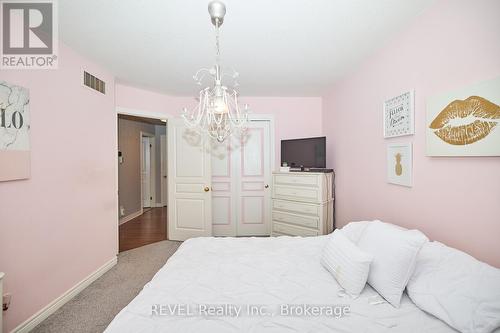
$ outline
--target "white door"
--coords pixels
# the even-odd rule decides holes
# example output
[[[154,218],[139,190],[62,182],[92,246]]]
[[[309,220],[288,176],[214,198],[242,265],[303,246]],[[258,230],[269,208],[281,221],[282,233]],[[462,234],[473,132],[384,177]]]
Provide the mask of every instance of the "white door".
[[[160,138],[160,145],[161,157],[160,155],[161,161],[160,165],[161,171],[160,169],[161,181],[161,202],[162,206],[166,206],[167,204],[167,192],[168,188],[167,179],[167,146],[166,135],[161,135]]]
[[[240,149],[235,137],[231,137],[221,144],[212,140],[211,145],[212,179],[212,214],[213,234],[217,236],[237,236],[236,224],[237,226],[237,204],[239,193],[237,186],[238,169],[234,159],[240,157]]]
[[[271,176],[271,162],[273,158],[271,152],[270,121],[251,121],[248,125],[247,134],[242,137],[235,136],[223,144],[211,143],[212,154],[211,158],[212,164],[212,185],[213,191],[212,195],[213,233],[217,236],[257,236],[270,234],[270,191],[269,187]]]
[[[141,153],[142,151],[141,158],[141,171],[142,191],[142,195],[143,207],[147,208],[151,207],[151,203],[152,199],[151,194],[151,149],[150,138],[142,136],[141,140],[142,146]]]
[[[245,136],[241,138],[241,152],[239,160],[240,177],[238,177],[239,199],[237,203],[238,207],[237,236],[248,236],[269,235],[271,227],[270,218],[270,190],[269,186],[271,179],[271,148],[270,125],[270,121],[250,121]]]
[[[168,239],[182,241],[192,237],[207,236],[212,236],[211,191],[211,164],[209,150],[204,147],[204,143],[200,135],[186,128],[182,119],[169,119],[167,129],[167,142],[169,158],[167,162],[168,166]]]

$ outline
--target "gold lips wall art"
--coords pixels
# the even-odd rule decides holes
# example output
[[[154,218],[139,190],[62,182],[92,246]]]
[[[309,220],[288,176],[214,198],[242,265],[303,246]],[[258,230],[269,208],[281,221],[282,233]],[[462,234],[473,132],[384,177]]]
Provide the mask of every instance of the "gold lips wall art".
[[[498,79],[465,89],[462,91],[431,99],[428,103],[427,116],[427,153],[431,156],[500,156],[500,79]]]

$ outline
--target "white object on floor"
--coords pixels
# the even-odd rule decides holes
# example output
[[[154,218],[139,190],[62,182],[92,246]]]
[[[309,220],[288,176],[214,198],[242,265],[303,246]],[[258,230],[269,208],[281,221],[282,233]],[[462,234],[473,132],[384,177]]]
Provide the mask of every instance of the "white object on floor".
[[[286,235],[299,236],[314,236],[327,234],[333,231],[333,199],[332,189],[333,173],[294,172],[286,173],[282,173],[274,172],[273,177],[272,206],[272,236]]]
[[[478,260],[465,253],[447,246],[438,242],[430,242],[423,246],[418,256],[415,271],[407,286],[408,295],[420,308],[444,321],[462,333],[488,333],[500,327],[500,270]]]
[[[401,297],[406,286],[414,270],[418,252],[425,242],[428,242],[428,238],[418,230],[408,230],[389,224],[378,221],[374,221],[369,223],[360,238],[357,244],[360,249],[373,255],[374,258],[371,264],[368,279],[368,283],[382,296],[395,307],[399,307]]]
[[[320,263],[321,254],[329,236],[309,237],[284,237],[265,238],[198,238],[187,240],[131,303],[120,312],[106,329],[106,333],[159,332],[313,332],[417,332],[436,333],[455,332],[449,326],[435,317],[420,310],[404,294],[401,301],[401,307],[397,309],[387,303],[372,305],[380,296],[368,285],[357,299],[338,295],[341,288],[334,278]],[[218,304],[241,306],[243,311],[250,305],[259,305],[270,312],[277,311],[276,316],[247,315],[243,312],[238,316],[203,316],[197,315],[187,316],[180,313],[169,315],[153,315],[153,305],[180,305],[196,311],[195,305]],[[296,316],[279,314],[280,304],[286,308],[287,304],[303,305],[310,304],[333,306],[346,305],[350,307],[350,315],[338,318],[332,315],[314,316]]]
[[[373,260],[373,256],[361,250],[343,234],[341,230],[337,229],[330,235],[322,254],[321,261],[324,267],[330,271],[337,281],[345,290],[349,294],[354,297],[357,297],[365,287],[370,268],[370,264]]]

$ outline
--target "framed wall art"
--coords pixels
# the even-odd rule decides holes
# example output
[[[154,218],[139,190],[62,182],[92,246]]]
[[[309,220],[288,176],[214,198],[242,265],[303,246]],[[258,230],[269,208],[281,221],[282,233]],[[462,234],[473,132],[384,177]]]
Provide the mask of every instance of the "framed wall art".
[[[413,164],[412,157],[412,143],[407,143],[405,144],[391,144],[387,146],[387,179],[388,183],[410,187],[412,186],[412,168]]]
[[[426,151],[428,156],[500,156],[500,78],[488,81],[428,99],[426,115]]]
[[[30,177],[30,127],[29,104],[29,93],[28,89],[18,86],[10,84],[4,81],[0,81],[0,177],[0,181],[5,181],[21,179],[25,179]]]
[[[384,138],[395,137],[414,134],[414,91],[412,90],[390,99],[384,102],[383,107],[384,125],[383,130]]]

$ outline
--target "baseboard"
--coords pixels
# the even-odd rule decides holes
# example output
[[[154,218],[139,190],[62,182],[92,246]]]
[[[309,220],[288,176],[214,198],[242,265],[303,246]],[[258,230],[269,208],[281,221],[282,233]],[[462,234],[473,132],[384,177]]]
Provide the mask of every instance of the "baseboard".
[[[143,210],[142,209],[138,211],[128,215],[124,217],[119,220],[119,225],[121,225],[143,214]]]
[[[167,206],[162,203],[155,203],[154,206],[156,208],[161,208],[165,206]]]
[[[117,258],[116,256],[70,289],[36,313],[24,322],[11,331],[11,333],[28,333],[62,306],[100,277],[115,265],[117,264]]]

